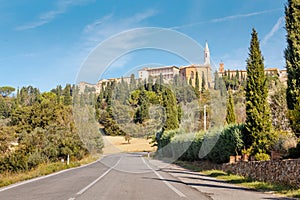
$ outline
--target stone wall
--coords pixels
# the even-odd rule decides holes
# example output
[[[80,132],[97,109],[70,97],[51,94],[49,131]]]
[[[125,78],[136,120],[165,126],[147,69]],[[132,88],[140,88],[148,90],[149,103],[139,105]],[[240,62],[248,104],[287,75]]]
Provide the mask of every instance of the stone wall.
[[[300,159],[293,159],[289,160],[282,160],[262,161],[240,162],[229,164],[222,164],[222,170],[246,177],[248,177],[255,180],[268,182],[275,183],[286,184],[300,188]]]

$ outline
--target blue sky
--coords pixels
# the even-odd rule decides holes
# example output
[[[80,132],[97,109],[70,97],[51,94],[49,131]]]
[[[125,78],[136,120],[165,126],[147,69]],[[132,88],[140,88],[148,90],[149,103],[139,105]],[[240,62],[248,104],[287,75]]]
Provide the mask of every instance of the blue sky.
[[[211,53],[212,60],[216,65],[223,60],[226,69],[244,69],[247,56],[252,27],[255,27],[259,35],[263,55],[265,59],[265,67],[271,67],[284,68],[283,52],[286,45],[284,23],[284,8],[285,0],[228,0],[224,1],[214,0],[166,0],[162,1],[154,0],[112,0],[108,1],[84,0],[31,0],[25,1],[13,0],[9,1],[0,0],[1,5],[0,10],[0,85],[8,85],[16,87],[31,85],[38,87],[43,91],[49,90],[58,84],[75,83],[81,67],[85,59],[97,45],[118,33],[135,28],[152,27],[166,28],[185,34],[203,46],[208,41]],[[148,63],[158,63],[164,65],[174,65],[178,66],[187,64],[185,60],[166,52],[155,50],[148,49],[140,51],[136,51],[121,57],[103,74],[98,78],[118,77],[126,75],[138,66],[143,66]],[[203,58],[203,52],[199,52],[199,57]],[[167,40],[158,42],[169,42]],[[103,67],[99,62],[99,67]]]

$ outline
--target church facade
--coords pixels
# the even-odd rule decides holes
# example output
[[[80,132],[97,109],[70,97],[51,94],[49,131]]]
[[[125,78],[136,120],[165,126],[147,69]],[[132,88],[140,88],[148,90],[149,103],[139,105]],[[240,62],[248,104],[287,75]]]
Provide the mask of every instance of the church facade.
[[[142,80],[147,80],[151,75],[154,79],[162,75],[164,79],[168,82],[172,81],[174,79],[175,75],[179,75],[180,77],[188,82],[191,82],[194,87],[195,85],[196,77],[197,73],[198,75],[200,86],[200,90],[201,88],[201,83],[204,78],[204,80],[206,89],[212,87],[212,72],[210,58],[210,52],[207,41],[204,50],[204,63],[202,64],[195,64],[184,66],[177,67],[175,66],[166,66],[154,68],[144,68],[138,71],[138,78]]]

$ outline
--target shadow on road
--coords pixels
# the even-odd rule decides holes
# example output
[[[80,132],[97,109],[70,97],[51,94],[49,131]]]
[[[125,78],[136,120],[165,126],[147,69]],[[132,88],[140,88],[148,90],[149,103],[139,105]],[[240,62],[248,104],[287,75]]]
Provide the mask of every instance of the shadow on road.
[[[146,179],[151,179],[160,181],[164,181],[183,184],[190,186],[194,186],[207,187],[217,188],[226,189],[238,190],[247,191],[254,191],[256,190],[240,187],[238,187],[223,185],[209,184],[188,182],[183,182],[178,180],[164,179],[155,178],[151,178],[143,177]],[[209,180],[204,180],[207,181]]]
[[[297,200],[294,198],[280,197],[276,197],[272,198],[262,198],[265,200]]]

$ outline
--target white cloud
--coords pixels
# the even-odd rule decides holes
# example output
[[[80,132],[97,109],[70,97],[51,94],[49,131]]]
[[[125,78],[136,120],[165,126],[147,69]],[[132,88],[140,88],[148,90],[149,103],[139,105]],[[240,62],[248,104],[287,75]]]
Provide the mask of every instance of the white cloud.
[[[277,9],[267,10],[263,11],[250,13],[234,15],[230,16],[226,16],[221,18],[210,19],[212,20],[198,22],[184,25],[171,27],[170,29],[179,29],[183,28],[190,27],[206,23],[216,23],[221,22],[228,21],[241,18],[245,18],[255,16],[260,15],[277,11],[281,10],[283,9],[279,8]]]
[[[84,31],[83,29],[84,37],[89,41],[95,42],[99,42],[109,37],[122,31],[127,30],[133,28],[140,27],[142,22],[146,20],[151,17],[155,16],[158,12],[155,10],[151,9],[143,12],[137,13],[132,16],[125,18],[118,19],[114,18],[114,14],[112,13],[109,14],[85,26]]]
[[[86,25],[83,30],[82,39],[83,41],[81,45],[81,49],[83,48],[86,53],[89,52],[102,41],[110,37],[123,31],[142,26],[144,21],[151,17],[155,16],[158,11],[151,9],[145,11],[137,13],[129,17],[125,18],[116,18],[114,14],[111,13],[100,18],[91,23]],[[131,39],[124,41],[120,41],[119,47],[130,45],[126,42],[132,42]]]
[[[97,46],[117,34],[130,29],[141,27],[146,25],[146,20],[151,17],[156,15],[157,11],[155,10],[148,10],[131,15],[131,16],[122,18],[112,13],[105,15],[100,18],[95,20],[88,24],[82,29],[81,38],[79,42],[70,50],[70,57],[66,58],[68,63],[74,63],[73,66],[77,64],[78,70],[78,74],[81,70],[82,66],[86,61],[85,61],[93,52],[97,50]],[[109,43],[109,46],[105,47],[106,51],[97,53],[94,63],[89,63],[90,65],[91,74],[97,74],[97,69],[99,68],[99,64],[104,66],[104,62],[113,55],[123,55],[118,53],[124,49],[128,48],[132,46],[140,46],[136,43],[141,43],[141,41],[136,41],[135,38],[139,35],[134,35],[134,33],[130,34],[126,34],[119,40],[115,40]],[[112,67],[117,67],[119,68],[126,67],[128,63],[132,60],[132,56],[128,55],[124,55],[118,59],[114,60],[111,64]],[[94,84],[97,79],[94,80],[84,79]],[[143,31],[139,31],[140,35]]]
[[[284,19],[285,19],[284,17],[280,17],[277,21],[275,25],[274,25],[269,33],[264,37],[262,41],[262,45],[264,45],[268,42],[270,38],[272,38],[275,33],[281,28],[282,28],[282,27],[284,23]]]
[[[107,15],[99,19],[98,19],[92,23],[87,25],[85,26],[87,27],[85,27],[83,32],[85,33],[89,33],[93,31],[98,27],[96,26],[99,26],[104,23],[111,19],[113,17],[113,13],[111,13]]]
[[[52,21],[58,16],[65,13],[69,7],[74,6],[85,4],[89,2],[91,2],[91,0],[59,0],[57,3],[56,8],[53,10],[51,10],[41,14],[36,21],[26,23],[17,27],[16,26],[16,30],[22,30],[33,29],[41,26],[51,22]]]

